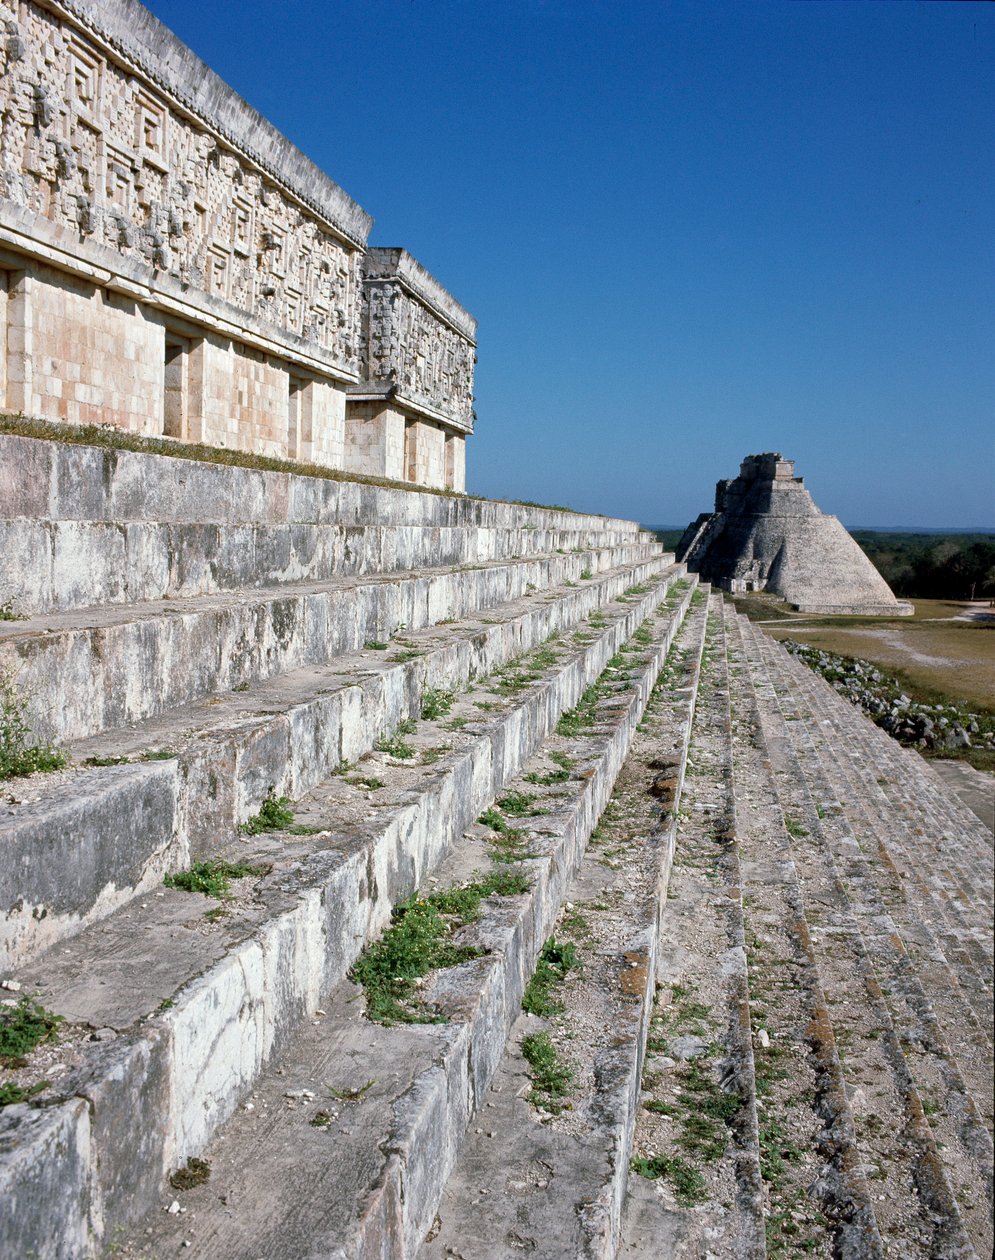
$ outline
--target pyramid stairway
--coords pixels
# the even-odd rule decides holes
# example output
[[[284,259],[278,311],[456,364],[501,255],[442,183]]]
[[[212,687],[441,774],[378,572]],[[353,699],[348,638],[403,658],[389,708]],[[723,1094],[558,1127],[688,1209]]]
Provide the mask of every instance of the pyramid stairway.
[[[69,769],[3,783],[2,976],[64,1018],[58,1036],[6,1075],[39,1094],[0,1110],[0,1235],[10,1256],[419,1257],[984,1256],[991,1247],[991,837],[926,768],[704,588],[632,522],[5,437],[0,459],[1,592],[26,619],[0,624],[0,665],[15,675],[40,733],[72,752]],[[221,857],[251,869],[223,899],[163,883],[195,864]],[[431,935],[441,951],[412,963]]]

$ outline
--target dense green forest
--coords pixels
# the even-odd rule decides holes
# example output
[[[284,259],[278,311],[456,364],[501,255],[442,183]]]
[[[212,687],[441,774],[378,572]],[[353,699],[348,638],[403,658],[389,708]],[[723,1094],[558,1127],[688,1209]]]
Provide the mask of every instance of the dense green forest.
[[[866,530],[853,530],[853,536],[898,596],[942,599],[995,598],[995,536],[984,534],[936,534],[890,533]]]
[[[995,599],[995,534],[926,534],[853,529],[852,534],[896,594],[901,597],[947,599]],[[655,532],[665,547],[672,550],[683,532],[678,529],[660,529]]]

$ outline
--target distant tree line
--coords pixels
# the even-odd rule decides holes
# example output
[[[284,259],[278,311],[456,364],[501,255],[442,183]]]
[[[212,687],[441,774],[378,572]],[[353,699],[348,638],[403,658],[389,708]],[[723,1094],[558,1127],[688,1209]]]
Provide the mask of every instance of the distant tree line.
[[[896,595],[924,599],[995,599],[995,537],[983,534],[914,534],[854,530],[853,536],[892,589]]]
[[[895,593],[900,597],[927,599],[995,599],[995,536],[988,534],[937,534],[897,533],[867,530],[852,530],[852,535]],[[672,550],[683,532],[677,529],[657,529],[656,534],[665,547]]]

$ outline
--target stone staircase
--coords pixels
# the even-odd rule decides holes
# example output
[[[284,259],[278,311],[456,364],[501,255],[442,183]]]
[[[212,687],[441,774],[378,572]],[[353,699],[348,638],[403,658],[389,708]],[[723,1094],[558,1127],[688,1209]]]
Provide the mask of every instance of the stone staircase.
[[[58,1036],[5,1075],[38,1094],[0,1111],[0,1238],[11,1257],[503,1257],[984,1256],[992,1243],[991,837],[927,769],[696,581],[633,524],[561,512],[13,439],[3,453],[6,557],[24,620],[0,623],[0,662],[26,691],[38,730],[72,752],[69,769],[3,783],[3,975],[65,1019]],[[237,864],[227,899],[174,886],[178,873],[220,857]]]

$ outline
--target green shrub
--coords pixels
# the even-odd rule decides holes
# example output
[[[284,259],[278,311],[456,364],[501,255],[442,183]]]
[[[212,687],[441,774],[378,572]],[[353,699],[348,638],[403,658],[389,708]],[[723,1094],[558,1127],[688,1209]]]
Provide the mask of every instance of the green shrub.
[[[64,768],[67,760],[65,755],[48,744],[34,742],[25,716],[27,702],[16,694],[10,675],[0,670],[0,780],[40,772],[49,772]]]

